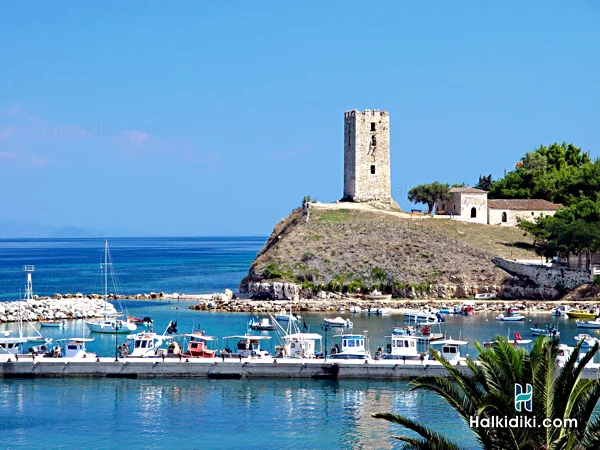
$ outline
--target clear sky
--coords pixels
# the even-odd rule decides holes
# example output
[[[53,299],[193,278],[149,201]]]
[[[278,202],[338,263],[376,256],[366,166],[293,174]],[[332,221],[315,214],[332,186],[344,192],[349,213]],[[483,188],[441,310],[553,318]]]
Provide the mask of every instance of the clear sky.
[[[228,235],[265,235],[307,195],[322,201],[336,201],[343,193],[343,112],[352,109],[379,109],[391,112],[392,192],[403,208],[411,208],[405,193],[415,184],[434,181],[475,184],[480,174],[492,173],[496,179],[525,153],[541,144],[569,141],[600,157],[600,3],[593,0],[566,1],[319,1],[277,1],[177,2],[17,2],[0,4],[0,220],[19,220],[54,226],[128,230],[130,235],[177,236]]]

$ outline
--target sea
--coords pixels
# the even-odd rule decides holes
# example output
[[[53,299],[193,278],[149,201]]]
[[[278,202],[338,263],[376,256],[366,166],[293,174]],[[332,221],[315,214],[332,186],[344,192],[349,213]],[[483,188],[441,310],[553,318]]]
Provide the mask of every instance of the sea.
[[[371,416],[377,412],[393,412],[417,420],[468,448],[478,448],[476,439],[459,417],[447,404],[431,393],[411,390],[408,381],[259,379],[236,380],[179,379],[135,380],[83,379],[54,379],[0,380],[0,448],[13,449],[33,448],[144,449],[169,447],[175,449],[394,449],[403,446],[394,436],[412,434],[398,426]],[[156,292],[191,294],[223,292],[227,287],[235,291],[257,253],[267,239],[263,237],[233,237],[229,238],[114,238],[109,241],[119,292],[125,294]],[[0,302],[22,298],[26,282],[23,265],[34,265],[33,290],[38,296],[58,293],[102,293],[100,265],[103,260],[103,239],[24,239],[20,240],[0,240]],[[246,333],[251,314],[194,311],[188,308],[195,302],[169,299],[165,300],[126,300],[115,306],[129,315],[154,318],[153,331],[163,333],[171,321],[176,321],[179,334],[200,329],[219,338],[218,348],[228,346],[227,336]],[[476,357],[477,352],[473,342],[490,340],[496,334],[513,336],[516,331],[524,338],[530,338],[530,326],[554,324],[561,333],[561,340],[572,345],[578,332],[572,320],[532,313],[521,323],[496,322],[494,313],[480,313],[469,317],[448,315],[446,322],[432,329],[452,338],[470,341],[464,351]],[[407,324],[402,315],[376,316],[338,312],[339,316],[353,320],[355,332],[367,335],[371,352],[384,345],[393,327]],[[103,356],[113,355],[124,336],[90,334],[83,320],[71,320],[65,329],[43,328],[43,335],[55,339],[70,337],[94,337],[87,349]],[[308,329],[324,335],[324,347],[329,348],[335,341],[334,333],[321,330],[324,313],[302,313],[302,321]],[[272,351],[277,342],[276,334],[262,333],[271,337],[265,348]],[[15,329],[15,324],[0,324],[0,332]]]

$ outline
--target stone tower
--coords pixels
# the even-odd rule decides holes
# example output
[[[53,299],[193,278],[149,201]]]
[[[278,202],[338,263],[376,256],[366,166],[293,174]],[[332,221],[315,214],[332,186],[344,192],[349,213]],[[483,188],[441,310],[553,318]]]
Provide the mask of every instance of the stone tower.
[[[381,201],[388,202],[392,200],[391,191],[390,162],[390,144],[389,115],[387,111],[371,110],[360,111],[356,110],[345,111],[344,132],[344,200],[360,202],[369,201]]]

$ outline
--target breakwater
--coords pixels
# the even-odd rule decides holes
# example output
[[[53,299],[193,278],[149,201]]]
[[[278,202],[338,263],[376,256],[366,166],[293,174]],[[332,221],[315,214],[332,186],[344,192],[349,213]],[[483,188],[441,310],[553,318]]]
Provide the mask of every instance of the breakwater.
[[[3,378],[27,378],[58,377],[62,378],[85,377],[116,378],[192,378],[197,377],[223,379],[262,378],[354,379],[409,379],[423,375],[448,376],[447,370],[438,361],[411,362],[393,362],[378,360],[363,361],[308,359],[304,360],[267,358],[263,359],[248,358],[241,361],[233,360],[222,360],[218,358],[205,359],[195,358],[163,361],[157,358],[139,359],[126,359],[102,358],[86,360],[67,358],[35,358],[22,356],[16,361],[12,357],[10,363],[4,355],[0,367],[0,373]],[[600,364],[584,368],[582,378],[598,378]],[[464,365],[456,368],[470,374],[468,367]]]
[[[82,297],[56,300],[54,299],[25,301],[5,302],[0,303],[0,322],[14,322],[18,320],[20,315],[25,320],[33,321],[44,320],[79,319],[101,317],[105,314],[104,300]],[[113,314],[117,313],[115,307],[111,303],[107,303],[106,308],[106,313]]]

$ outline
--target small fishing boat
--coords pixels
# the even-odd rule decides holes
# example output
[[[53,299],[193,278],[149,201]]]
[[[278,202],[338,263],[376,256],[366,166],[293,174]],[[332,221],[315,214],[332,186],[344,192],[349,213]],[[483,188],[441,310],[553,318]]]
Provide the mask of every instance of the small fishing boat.
[[[433,342],[432,345],[442,345],[441,354],[447,360],[452,364],[460,364],[461,362],[466,360],[466,358],[461,356],[461,347],[468,345],[468,341],[464,341],[454,340],[451,338],[437,342]]]
[[[132,316],[127,316],[127,320],[132,323],[143,323],[143,319]]]
[[[405,326],[407,327],[394,327],[392,331],[393,336],[394,335],[403,336],[414,336],[416,335],[416,331],[414,327],[410,326]]]
[[[271,336],[258,336],[241,335],[237,336],[232,336],[224,337],[227,346],[220,352],[221,358],[266,358],[270,357],[269,352],[261,349],[261,341],[271,339]],[[237,340],[234,346],[236,350],[234,353],[227,343],[231,339]]]
[[[270,318],[263,318],[259,320],[251,319],[248,326],[251,330],[262,331],[266,331],[273,330],[277,329],[275,324],[271,322]]]
[[[292,321],[296,321],[301,320],[301,316],[297,315],[296,313],[292,313],[290,309],[290,311],[289,315],[285,310],[281,310],[275,317],[276,320],[280,322]]]
[[[313,359],[319,357],[322,353],[321,342],[322,336],[316,333],[295,333],[282,336],[282,345],[280,348],[279,357],[288,358],[304,358]],[[317,352],[316,342],[319,341],[319,349]]]
[[[61,320],[63,321],[47,321],[43,320],[39,321],[41,327],[49,327],[64,328],[68,325],[65,319]]]
[[[542,328],[537,327],[537,323],[536,326],[530,328],[531,334],[534,336],[558,337],[559,337],[561,333],[557,331],[556,327],[553,326],[555,325],[547,325],[546,327]]]
[[[60,339],[56,342],[61,342],[64,346],[64,351],[62,351],[62,357],[66,358],[81,359],[97,359],[97,354],[87,351],[86,347],[86,343],[94,341],[94,338],[68,338],[66,339]],[[53,352],[57,351],[56,347]],[[55,356],[59,357],[55,353],[54,357]]]
[[[520,315],[507,316],[501,313],[501,314],[496,317],[496,320],[499,321],[524,321],[525,317]]]
[[[570,306],[566,305],[560,305],[552,310],[552,316],[559,317],[566,317],[566,313],[570,312],[572,308]]]
[[[590,348],[594,346],[598,340],[595,338],[589,335],[585,334],[580,334],[573,337],[576,342],[583,341],[581,348]]]
[[[199,332],[195,332],[191,334],[185,334],[184,336],[189,339],[187,349],[183,354],[182,357],[207,358],[212,358],[216,357],[217,349],[215,348],[210,348],[211,346],[216,347],[216,344],[219,338],[211,336],[206,336]]]
[[[566,312],[567,317],[571,318],[580,319],[594,319],[596,318],[596,314],[594,312],[581,310],[573,310]]]
[[[514,337],[511,341],[510,336],[507,336],[509,340],[513,345],[514,346],[523,346],[527,347],[528,346],[532,343],[532,339],[522,339],[521,334],[518,332],[514,332]],[[493,347],[493,345],[497,344],[497,340],[490,340],[492,341],[483,342],[483,347],[485,348],[489,348]]]
[[[485,300],[490,299],[494,299],[498,296],[494,293],[479,293],[481,294],[476,294],[474,298],[477,299],[481,299]]]
[[[332,359],[346,359],[351,360],[358,359],[362,360],[370,359],[370,354],[368,350],[367,339],[365,335],[337,335],[333,338],[339,338],[341,342],[341,349],[339,344],[335,344],[332,350],[330,357]]]
[[[360,313],[361,311],[361,307],[356,305],[354,305],[350,307],[349,311],[352,313]]]
[[[436,320],[438,311],[430,309],[422,309],[418,310],[406,310],[404,313],[404,317],[410,320],[414,320],[418,321],[420,320],[431,321]]]
[[[576,320],[576,324],[578,328],[585,328],[600,329],[600,318],[596,318],[595,320],[591,321],[582,321]]]
[[[425,360],[429,360],[429,355],[419,353],[417,350],[418,340],[413,336],[403,336],[392,333],[392,336],[385,336],[386,339],[390,339],[390,341],[386,346],[387,352],[383,352],[383,350],[380,346],[376,355],[375,359],[392,360],[415,360],[420,359]]]
[[[342,328],[346,328],[350,329],[353,328],[353,323],[348,319],[343,319],[342,317],[338,317],[333,319],[329,318],[324,318],[324,323],[329,325],[332,327]]]

